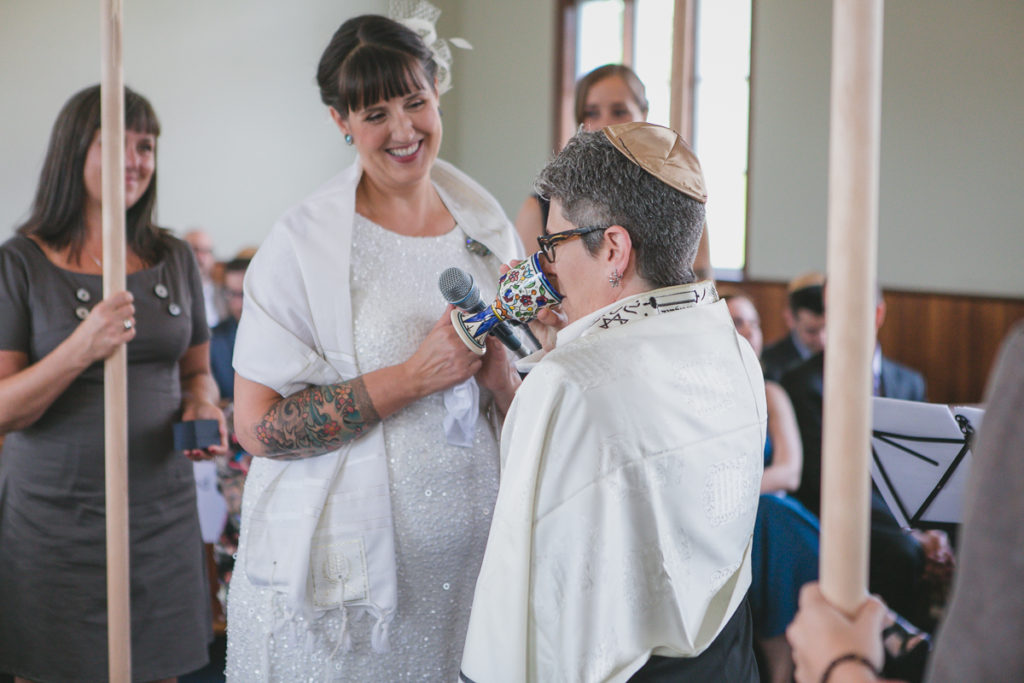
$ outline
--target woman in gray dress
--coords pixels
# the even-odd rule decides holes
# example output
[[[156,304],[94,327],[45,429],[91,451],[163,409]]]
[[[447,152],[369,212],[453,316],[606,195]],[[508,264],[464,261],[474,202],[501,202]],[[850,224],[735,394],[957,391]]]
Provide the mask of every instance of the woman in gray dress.
[[[185,452],[190,459],[202,458],[226,451],[223,415],[217,407],[217,390],[209,371],[207,332],[199,274],[189,247],[152,223],[156,194],[155,154],[159,123],[149,101],[126,88],[125,181],[127,264],[127,290],[102,299],[100,93],[97,85],[73,95],[55,122],[30,218],[0,249],[0,434],[5,436],[0,464],[0,668],[21,680],[97,681],[107,677],[103,410],[103,360],[127,343],[128,385],[131,623],[134,680],[167,680],[205,665],[211,625],[191,462],[173,449],[172,424],[179,419],[217,419],[221,426],[221,443],[206,450]]]

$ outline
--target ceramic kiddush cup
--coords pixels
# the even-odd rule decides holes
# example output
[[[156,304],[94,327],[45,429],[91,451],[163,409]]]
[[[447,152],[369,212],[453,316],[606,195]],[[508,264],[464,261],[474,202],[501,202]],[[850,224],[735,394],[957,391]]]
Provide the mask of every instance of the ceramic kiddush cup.
[[[477,313],[470,314],[457,309],[452,311],[451,318],[456,331],[467,347],[481,355],[485,352],[485,337],[499,323],[514,321],[527,323],[535,318],[540,310],[560,304],[563,297],[552,285],[540,266],[541,253],[537,252],[500,277],[494,303]]]

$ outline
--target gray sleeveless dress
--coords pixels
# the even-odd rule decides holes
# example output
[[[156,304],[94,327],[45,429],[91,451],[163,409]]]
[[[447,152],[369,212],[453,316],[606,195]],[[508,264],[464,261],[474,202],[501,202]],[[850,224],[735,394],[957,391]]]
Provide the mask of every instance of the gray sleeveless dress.
[[[98,362],[83,372],[31,427],[8,434],[0,452],[0,670],[36,681],[102,681],[107,679],[103,364]],[[212,632],[191,462],[173,448],[172,425],[179,417],[181,400],[178,361],[188,348],[208,339],[200,281],[193,256],[185,243],[175,239],[169,252],[157,265],[127,276],[128,289],[135,297],[137,336],[128,346],[130,557],[133,679],[152,680],[181,675],[205,665]],[[17,235],[0,247],[0,350],[25,352],[33,364],[70,336],[84,314],[102,299],[101,277],[70,272],[53,265],[33,241]]]

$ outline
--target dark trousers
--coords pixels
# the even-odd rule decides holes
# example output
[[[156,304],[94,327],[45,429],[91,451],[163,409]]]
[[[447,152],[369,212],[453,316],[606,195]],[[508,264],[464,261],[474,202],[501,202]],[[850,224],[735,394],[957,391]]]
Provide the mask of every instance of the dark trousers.
[[[869,586],[870,592],[880,595],[889,607],[916,625],[924,626],[926,614],[923,609],[922,590],[922,579],[925,563],[924,553],[919,543],[899,526],[877,488],[872,488],[871,507]]]
[[[630,683],[670,683],[675,681],[729,683],[758,683],[759,675],[752,644],[752,623],[748,597],[745,597],[721,632],[703,653],[695,657],[677,658],[652,655],[648,662],[629,679]]]

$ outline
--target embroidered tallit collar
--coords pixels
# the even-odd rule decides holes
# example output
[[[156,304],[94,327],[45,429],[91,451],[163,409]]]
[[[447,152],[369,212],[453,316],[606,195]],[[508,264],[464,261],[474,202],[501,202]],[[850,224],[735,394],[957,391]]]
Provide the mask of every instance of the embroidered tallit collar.
[[[720,299],[712,280],[704,280],[698,282],[673,286],[652,290],[623,299],[581,318],[559,331],[556,345],[563,345],[579,337],[588,335],[603,330],[615,328],[636,320],[706,304],[714,303]]]

